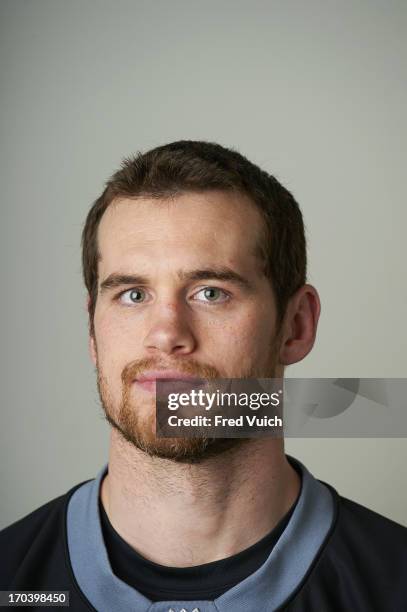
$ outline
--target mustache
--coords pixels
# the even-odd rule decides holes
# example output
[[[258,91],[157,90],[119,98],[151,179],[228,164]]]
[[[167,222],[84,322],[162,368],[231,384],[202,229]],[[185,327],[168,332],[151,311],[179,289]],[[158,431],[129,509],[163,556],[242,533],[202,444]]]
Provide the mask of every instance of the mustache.
[[[209,364],[199,362],[193,359],[186,360],[184,359],[163,363],[162,361],[152,358],[143,358],[145,359],[136,360],[130,363],[123,369],[121,377],[123,384],[128,386],[146,370],[163,370],[167,369],[176,370],[184,374],[194,376],[197,378],[212,379],[221,378],[220,372],[213,366]]]

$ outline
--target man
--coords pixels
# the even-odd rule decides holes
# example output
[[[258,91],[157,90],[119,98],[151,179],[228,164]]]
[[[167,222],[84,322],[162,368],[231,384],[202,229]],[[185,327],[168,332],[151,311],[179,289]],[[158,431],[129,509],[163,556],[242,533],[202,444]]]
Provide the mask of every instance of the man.
[[[306,282],[306,251],[302,215],[294,198],[278,181],[237,153],[212,143],[179,141],[126,160],[90,210],[83,232],[83,273],[88,295],[90,354],[96,368],[99,393],[106,417],[112,427],[109,461],[95,480],[84,482],[1,532],[2,555],[1,586],[2,590],[68,591],[72,610],[163,612],[308,611],[407,611],[407,529],[339,495],[332,487],[315,479],[300,461],[285,455],[282,437],[244,438],[159,438],[155,432],[155,381],[165,378],[282,378],[285,366],[302,360],[313,347],[320,309],[318,292]]]

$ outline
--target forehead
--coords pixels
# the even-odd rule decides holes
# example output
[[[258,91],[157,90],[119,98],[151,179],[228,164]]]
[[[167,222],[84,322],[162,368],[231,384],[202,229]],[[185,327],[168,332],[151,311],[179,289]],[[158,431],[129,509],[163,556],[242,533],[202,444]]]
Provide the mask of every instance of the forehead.
[[[99,268],[107,273],[110,269],[142,267],[152,263],[156,266],[169,266],[173,264],[180,268],[190,265],[215,264],[223,263],[247,268],[257,266],[259,259],[258,250],[264,222],[260,213],[248,197],[241,194],[215,191],[204,193],[184,193],[171,198],[160,199],[144,197],[118,199],[110,204],[101,220],[98,231],[98,249],[100,257]]]

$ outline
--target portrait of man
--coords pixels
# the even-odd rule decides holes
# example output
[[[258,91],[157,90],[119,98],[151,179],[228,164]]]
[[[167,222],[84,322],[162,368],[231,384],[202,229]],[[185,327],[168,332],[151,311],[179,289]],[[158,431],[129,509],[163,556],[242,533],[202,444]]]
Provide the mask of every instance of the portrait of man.
[[[177,140],[124,159],[88,212],[82,231],[82,268],[87,297],[90,357],[96,373],[100,401],[110,429],[109,457],[95,478],[77,485],[0,532],[1,590],[68,592],[71,610],[159,612],[362,611],[401,611],[407,609],[407,528],[340,494],[331,484],[318,480],[300,460],[286,453],[283,437],[237,438],[185,437],[164,438],[156,435],[155,391],[159,380],[283,378],[286,367],[304,359],[314,347],[321,305],[317,289],[307,282],[307,247],[302,213],[294,195],[273,176],[234,149],[201,140]]]

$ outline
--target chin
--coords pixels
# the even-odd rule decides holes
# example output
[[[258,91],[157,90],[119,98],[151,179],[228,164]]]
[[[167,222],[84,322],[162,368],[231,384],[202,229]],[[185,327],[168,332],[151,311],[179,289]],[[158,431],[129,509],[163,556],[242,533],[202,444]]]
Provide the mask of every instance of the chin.
[[[192,464],[202,463],[210,459],[224,454],[236,449],[246,441],[242,439],[220,438],[193,438],[189,439],[181,438],[177,438],[161,439],[157,438],[154,442],[146,444],[137,445],[137,447],[145,452],[152,457],[170,460],[177,463]]]
[[[105,416],[110,425],[120,434],[123,439],[134,447],[149,456],[186,464],[200,463],[238,448],[248,441],[247,439],[195,437],[189,438],[158,438],[155,433],[155,415],[151,415],[143,420],[134,418],[134,413],[122,413],[116,421],[105,409]]]

